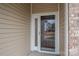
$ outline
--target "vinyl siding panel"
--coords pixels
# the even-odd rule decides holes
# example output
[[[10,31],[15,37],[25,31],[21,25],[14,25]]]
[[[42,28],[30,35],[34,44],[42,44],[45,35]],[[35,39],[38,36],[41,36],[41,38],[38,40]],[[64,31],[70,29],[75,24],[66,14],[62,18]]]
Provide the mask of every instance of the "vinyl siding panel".
[[[16,55],[27,55],[30,51],[30,4],[0,4],[0,55],[10,55],[8,56],[13,55],[11,56]]]
[[[58,8],[58,4],[54,3],[37,3],[39,4],[35,3],[33,4],[32,5],[32,13],[39,13],[52,12],[53,12],[58,10],[57,6]]]

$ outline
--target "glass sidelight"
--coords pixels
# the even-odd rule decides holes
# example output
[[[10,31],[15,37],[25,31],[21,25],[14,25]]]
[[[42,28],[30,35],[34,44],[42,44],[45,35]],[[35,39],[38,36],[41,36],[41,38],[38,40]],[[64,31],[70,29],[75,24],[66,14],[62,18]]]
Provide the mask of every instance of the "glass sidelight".
[[[38,20],[39,19],[35,18],[35,46],[38,46]]]
[[[41,49],[42,51],[46,51],[55,52],[55,15],[48,15],[46,16],[41,16]]]

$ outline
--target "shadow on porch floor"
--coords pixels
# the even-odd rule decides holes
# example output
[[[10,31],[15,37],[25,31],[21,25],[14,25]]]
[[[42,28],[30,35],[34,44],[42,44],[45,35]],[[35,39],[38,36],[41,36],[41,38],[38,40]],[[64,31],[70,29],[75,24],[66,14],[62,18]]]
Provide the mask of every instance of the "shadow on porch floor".
[[[28,57],[29,56],[60,56],[58,55],[45,53],[42,53],[36,51],[29,53]]]

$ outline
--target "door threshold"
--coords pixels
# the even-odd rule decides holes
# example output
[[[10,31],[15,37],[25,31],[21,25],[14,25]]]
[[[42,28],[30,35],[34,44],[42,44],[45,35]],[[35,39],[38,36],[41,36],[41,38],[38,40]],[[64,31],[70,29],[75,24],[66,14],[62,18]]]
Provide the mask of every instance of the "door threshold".
[[[44,51],[55,52],[55,49],[49,48],[42,48],[40,49]]]

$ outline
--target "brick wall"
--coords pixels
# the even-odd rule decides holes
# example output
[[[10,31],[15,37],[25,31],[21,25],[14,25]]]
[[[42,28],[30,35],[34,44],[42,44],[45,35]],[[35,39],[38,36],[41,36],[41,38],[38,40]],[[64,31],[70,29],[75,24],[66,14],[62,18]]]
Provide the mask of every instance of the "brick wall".
[[[77,4],[74,4],[70,3],[69,6],[69,55],[75,56],[79,55],[79,4],[75,3]]]

